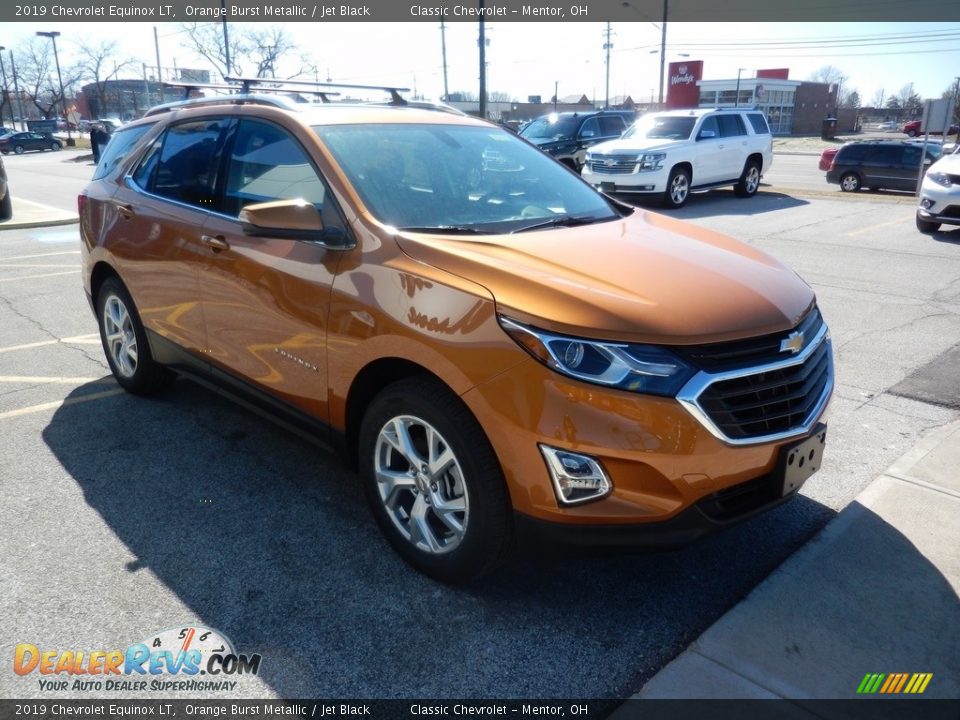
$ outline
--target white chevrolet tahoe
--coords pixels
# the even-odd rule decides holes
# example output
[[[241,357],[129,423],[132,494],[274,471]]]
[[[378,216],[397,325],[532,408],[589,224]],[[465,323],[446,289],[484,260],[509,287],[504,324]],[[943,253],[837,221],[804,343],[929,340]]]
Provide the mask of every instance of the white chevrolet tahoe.
[[[752,197],[757,191],[761,177],[772,165],[772,135],[761,111],[746,109],[710,109],[704,108],[651,113],[641,117],[621,138],[595,145],[587,152],[582,175],[587,182],[606,193],[624,193],[662,196],[664,206],[677,209],[685,204],[691,191],[732,185],[739,197]]]

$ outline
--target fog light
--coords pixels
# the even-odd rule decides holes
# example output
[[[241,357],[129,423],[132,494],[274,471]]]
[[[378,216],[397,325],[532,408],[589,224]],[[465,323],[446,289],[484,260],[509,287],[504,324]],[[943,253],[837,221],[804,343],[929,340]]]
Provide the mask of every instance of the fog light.
[[[929,210],[934,204],[934,200],[927,198],[923,198],[920,204],[922,208]]]
[[[601,465],[595,460],[588,456],[541,445],[540,449],[545,459],[559,503],[565,505],[577,504],[602,498],[611,491],[612,485]]]

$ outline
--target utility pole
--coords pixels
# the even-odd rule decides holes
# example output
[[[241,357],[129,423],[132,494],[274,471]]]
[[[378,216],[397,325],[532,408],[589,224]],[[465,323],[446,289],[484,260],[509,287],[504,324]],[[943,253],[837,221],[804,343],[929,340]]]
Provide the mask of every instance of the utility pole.
[[[157,27],[155,25],[153,29],[155,45],[156,63],[157,74],[156,79],[158,85],[159,99],[159,103],[163,103],[163,92],[162,77],[160,55]]]
[[[606,24],[604,49],[606,53],[606,58],[605,62],[606,66],[606,84],[605,105],[605,109],[609,109],[610,103],[610,52],[612,47],[611,36],[611,22],[608,21]]]
[[[232,76],[232,69],[229,45],[225,0],[220,0],[222,15],[222,24],[224,43],[225,64],[226,68],[227,76]]]
[[[484,13],[485,5],[485,0],[479,0],[480,17],[479,24],[479,69],[480,73],[479,78],[479,114],[481,118],[486,119],[486,69],[485,50],[486,46]]]
[[[663,7],[663,20],[661,28],[660,68],[659,79],[659,97],[658,104],[662,110],[664,99],[664,81],[665,69],[666,47],[666,42],[668,15],[668,4],[669,0],[664,0]]]
[[[7,48],[0,46],[0,73],[2,73],[2,101],[0,101],[0,124],[2,124],[2,105],[8,101],[10,105],[11,128],[15,124],[13,106],[8,89],[4,63],[3,65],[2,51]]]
[[[449,95],[448,82],[448,73],[445,38],[445,22],[441,20],[441,27],[440,25],[441,35],[442,55],[443,71],[444,93],[442,100],[446,103]]]

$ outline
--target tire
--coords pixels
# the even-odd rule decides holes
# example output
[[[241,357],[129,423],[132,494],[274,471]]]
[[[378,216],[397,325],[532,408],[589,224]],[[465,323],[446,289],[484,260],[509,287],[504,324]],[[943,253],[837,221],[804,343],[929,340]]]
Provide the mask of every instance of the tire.
[[[916,224],[917,228],[921,233],[930,234],[937,232],[941,228],[941,223],[923,220],[918,214],[916,217]]]
[[[858,192],[861,188],[861,178],[855,173],[849,172],[841,176],[839,184],[842,191],[847,192]]]
[[[52,142],[50,148],[53,151],[57,151],[61,150],[62,145],[58,142]]]
[[[13,215],[12,208],[12,200],[9,188],[7,188],[7,192],[0,202],[0,220],[7,220],[11,219]]]
[[[917,131],[911,129],[906,133],[908,137],[913,138],[917,136],[918,135]]]
[[[747,198],[752,197],[758,192],[760,181],[760,164],[755,160],[748,160],[738,182],[734,188],[735,195],[742,198]]]
[[[479,423],[459,399],[437,380],[415,377],[389,385],[373,400],[363,419],[359,435],[360,471],[365,494],[379,527],[399,555],[413,567],[438,581],[455,584],[470,583],[491,570],[505,558],[512,540],[511,507],[499,463]],[[430,465],[446,458],[442,465],[431,470]]]
[[[145,332],[137,310],[127,290],[117,278],[108,278],[103,283],[98,293],[96,307],[102,346],[110,368],[118,384],[132,394],[143,395],[154,394],[168,384],[173,376],[169,370],[153,360]]]
[[[21,145],[15,145],[14,150],[15,154],[20,155],[24,153],[25,152],[25,148]]]
[[[686,203],[690,193],[690,173],[685,168],[675,167],[670,173],[663,199],[663,206],[669,209],[676,209],[681,207]]]

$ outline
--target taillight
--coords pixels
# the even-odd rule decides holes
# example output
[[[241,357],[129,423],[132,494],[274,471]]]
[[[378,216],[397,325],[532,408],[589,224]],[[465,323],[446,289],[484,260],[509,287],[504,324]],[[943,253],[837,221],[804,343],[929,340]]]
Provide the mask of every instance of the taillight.
[[[82,193],[77,196],[78,214],[81,218],[84,216],[85,207],[88,199],[85,193]]]

